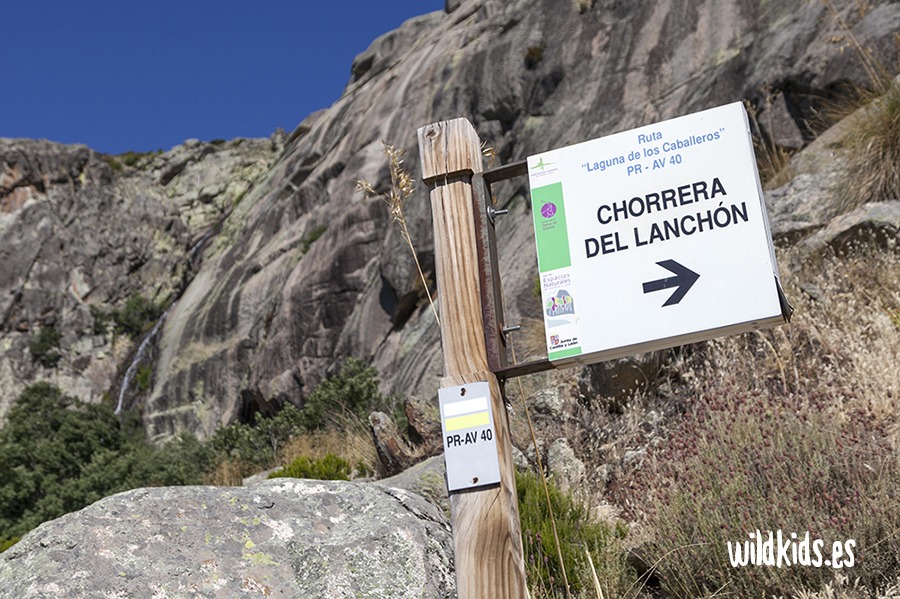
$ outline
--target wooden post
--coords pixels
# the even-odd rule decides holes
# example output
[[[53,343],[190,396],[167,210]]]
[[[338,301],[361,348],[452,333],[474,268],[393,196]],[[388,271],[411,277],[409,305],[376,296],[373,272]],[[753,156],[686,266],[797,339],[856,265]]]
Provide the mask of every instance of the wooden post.
[[[444,377],[441,382],[441,388],[487,380],[490,386],[501,478],[501,484],[450,493],[450,498],[458,598],[463,599],[527,598],[521,536],[508,419],[498,382],[488,365],[481,305],[471,176],[482,171],[481,145],[476,132],[468,120],[461,118],[429,125],[417,130],[423,179],[429,187],[434,226],[436,273],[442,330],[441,334],[444,363]]]

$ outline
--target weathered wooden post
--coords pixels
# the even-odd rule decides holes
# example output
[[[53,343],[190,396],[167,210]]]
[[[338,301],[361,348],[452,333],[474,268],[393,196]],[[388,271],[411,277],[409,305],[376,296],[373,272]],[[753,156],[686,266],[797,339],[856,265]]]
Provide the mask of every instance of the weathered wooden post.
[[[428,125],[417,130],[423,179],[429,187],[434,227],[436,272],[441,319],[444,368],[443,388],[485,381],[489,387],[500,473],[500,483],[452,492],[450,497],[458,594],[460,599],[523,598],[527,596],[522,545],[508,419],[497,378],[489,371],[481,306],[473,201],[472,174],[482,172],[482,157],[479,137],[468,119],[461,118]]]

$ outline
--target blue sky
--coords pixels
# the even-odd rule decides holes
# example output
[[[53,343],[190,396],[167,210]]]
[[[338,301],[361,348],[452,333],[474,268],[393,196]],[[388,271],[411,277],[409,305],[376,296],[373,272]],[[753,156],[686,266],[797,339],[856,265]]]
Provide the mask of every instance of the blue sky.
[[[278,126],[290,131],[309,113],[333,104],[349,79],[352,59],[381,34],[394,29],[409,17],[443,9],[444,0],[337,0],[9,0],[0,5],[3,25],[0,40],[0,137],[43,138],[65,143],[84,143],[103,153],[168,149],[189,138],[268,137]]]

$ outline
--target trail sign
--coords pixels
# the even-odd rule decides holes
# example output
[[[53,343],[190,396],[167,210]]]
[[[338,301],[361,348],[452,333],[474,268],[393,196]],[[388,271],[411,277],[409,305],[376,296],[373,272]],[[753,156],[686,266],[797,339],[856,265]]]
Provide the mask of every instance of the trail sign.
[[[500,472],[493,415],[491,410],[490,389],[488,382],[476,382],[468,384],[438,389],[448,490],[453,491],[494,484],[500,482]]]
[[[528,163],[548,357],[557,364],[594,362],[781,324],[791,315],[782,292],[745,109],[739,102],[529,157]]]

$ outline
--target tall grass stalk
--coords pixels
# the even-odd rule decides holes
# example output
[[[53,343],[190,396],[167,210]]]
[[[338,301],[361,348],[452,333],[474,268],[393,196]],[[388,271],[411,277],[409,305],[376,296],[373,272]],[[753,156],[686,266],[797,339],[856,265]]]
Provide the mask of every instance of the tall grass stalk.
[[[562,553],[561,545],[545,473],[543,467],[539,449],[529,409],[525,400],[525,394],[520,377],[516,379],[519,386],[519,393],[532,441],[534,449],[537,468],[541,481],[550,520],[561,572],[563,576],[567,598],[571,599],[570,587],[567,573]],[[509,343],[512,353],[513,363],[517,363],[514,346],[511,339]],[[593,563],[591,567],[593,570]]]
[[[368,196],[380,198],[387,204],[392,221],[398,225],[402,237],[409,247],[415,262],[416,267],[436,321],[440,330],[441,323],[424,272],[418,259],[417,254],[409,233],[404,212],[404,205],[412,194],[415,188],[412,176],[408,170],[403,167],[403,161],[404,151],[382,140],[383,151],[389,161],[389,167],[391,178],[391,189],[385,193],[380,193],[366,180],[357,181],[357,188]]]

